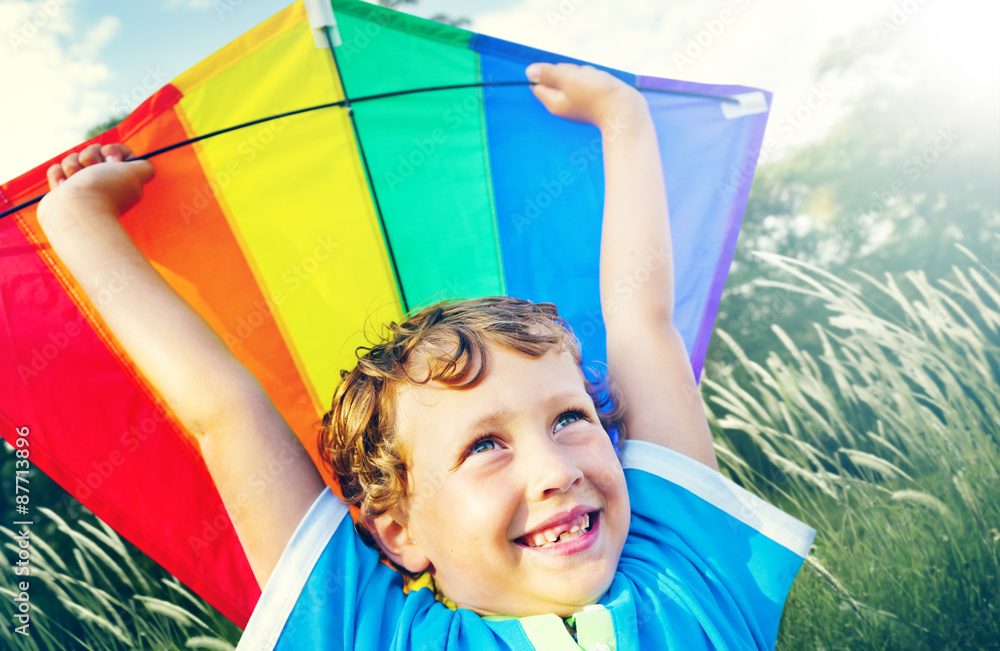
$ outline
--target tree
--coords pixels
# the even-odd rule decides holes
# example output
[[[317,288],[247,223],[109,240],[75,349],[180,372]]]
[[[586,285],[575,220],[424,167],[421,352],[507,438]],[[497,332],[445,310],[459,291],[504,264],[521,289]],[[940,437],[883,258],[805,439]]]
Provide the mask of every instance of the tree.
[[[465,17],[452,17],[444,13],[439,13],[430,17],[430,20],[458,27],[466,27],[471,24],[471,20]],[[384,7],[393,9],[397,9],[403,5],[413,5],[417,3],[417,0],[379,0],[378,4]]]
[[[1000,231],[1000,140],[996,117],[1000,112],[995,89],[970,98],[972,92],[935,65],[914,66],[912,61],[899,59],[884,41],[860,34],[834,44],[817,69],[816,84],[849,87],[845,79],[866,79],[851,110],[823,140],[760,167],[752,190],[728,288],[720,307],[719,324],[741,342],[752,359],[763,362],[768,347],[760,344],[774,324],[782,326],[799,345],[817,344],[812,324],[821,318],[816,303],[758,286],[762,270],[754,251],[776,253],[814,264],[846,280],[858,279],[856,271],[876,276],[921,268],[931,280],[945,277],[952,265],[967,260],[955,245],[965,246],[992,269],[1000,268],[1000,244],[994,234]],[[715,361],[728,361],[714,347],[710,354]]]

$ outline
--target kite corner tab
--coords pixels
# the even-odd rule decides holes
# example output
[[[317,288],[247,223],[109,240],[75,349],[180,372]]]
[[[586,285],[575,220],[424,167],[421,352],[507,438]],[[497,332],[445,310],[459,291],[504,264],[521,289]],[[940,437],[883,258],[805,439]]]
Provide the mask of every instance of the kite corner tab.
[[[726,119],[734,119],[742,117],[766,112],[769,108],[765,94],[760,91],[751,91],[753,92],[742,93],[731,96],[730,99],[735,101],[723,101],[721,104],[722,113]]]
[[[341,45],[341,40],[330,0],[303,0],[308,17],[308,21],[313,34],[315,44],[317,48],[329,48],[331,41],[334,47]],[[329,40],[324,32],[328,26],[331,30]]]

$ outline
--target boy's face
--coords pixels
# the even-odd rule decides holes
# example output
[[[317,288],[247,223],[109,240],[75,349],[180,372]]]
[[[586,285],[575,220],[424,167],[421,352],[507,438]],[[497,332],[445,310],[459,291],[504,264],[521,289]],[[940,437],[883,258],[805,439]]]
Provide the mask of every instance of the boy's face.
[[[456,604],[486,614],[522,616],[552,612],[565,617],[600,599],[610,586],[626,537],[631,515],[622,467],[585,389],[582,373],[570,354],[554,348],[538,359],[506,349],[490,348],[486,377],[472,389],[452,389],[436,383],[403,388],[397,400],[397,423],[409,449],[409,499],[405,514],[411,557],[427,560],[442,591]]]

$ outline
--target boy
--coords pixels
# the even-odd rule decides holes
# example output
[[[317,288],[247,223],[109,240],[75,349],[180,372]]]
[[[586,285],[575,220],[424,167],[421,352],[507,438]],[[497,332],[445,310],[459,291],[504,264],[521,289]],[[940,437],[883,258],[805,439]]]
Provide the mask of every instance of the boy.
[[[657,142],[644,100],[637,91],[602,71],[565,64],[534,64],[526,71],[538,99],[555,115],[600,127],[604,143],[606,189],[601,258],[601,289],[610,376],[620,393],[624,414],[600,414],[599,391],[585,382],[576,345],[551,308],[507,298],[433,306],[396,328],[395,339],[368,351],[342,383],[324,423],[321,447],[338,474],[346,499],[361,510],[358,531],[404,573],[429,574],[436,589],[402,592],[402,579],[354,537],[346,507],[325,490],[319,474],[254,377],[234,359],[220,339],[159,277],[118,224],[117,217],[137,202],[154,171],[148,162],[121,163],[130,153],[122,145],[93,146],[49,170],[53,191],[40,206],[40,221],[59,256],[92,298],[114,272],[126,271],[136,280],[99,310],[117,339],[197,440],[264,593],[240,645],[249,648],[564,648],[772,647],[785,594],[811,542],[812,531],[719,477],[709,431],[683,343],[672,324],[672,264],[647,269],[650,278],[626,300],[612,292],[618,280],[641,265],[650,246],[670,251],[670,235]],[[239,499],[247,481],[277,456],[289,461],[280,485],[249,503]],[[603,425],[615,420],[628,439],[618,456]],[[576,255],[552,242],[553,255]]]

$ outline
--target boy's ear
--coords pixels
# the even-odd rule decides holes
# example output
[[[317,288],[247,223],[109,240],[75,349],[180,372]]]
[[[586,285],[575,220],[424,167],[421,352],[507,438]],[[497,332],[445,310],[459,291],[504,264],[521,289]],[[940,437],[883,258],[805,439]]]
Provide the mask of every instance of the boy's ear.
[[[408,527],[402,522],[403,518],[394,510],[371,519],[369,528],[376,542],[389,559],[399,566],[415,574],[425,571],[430,563],[418,542],[411,537]]]

